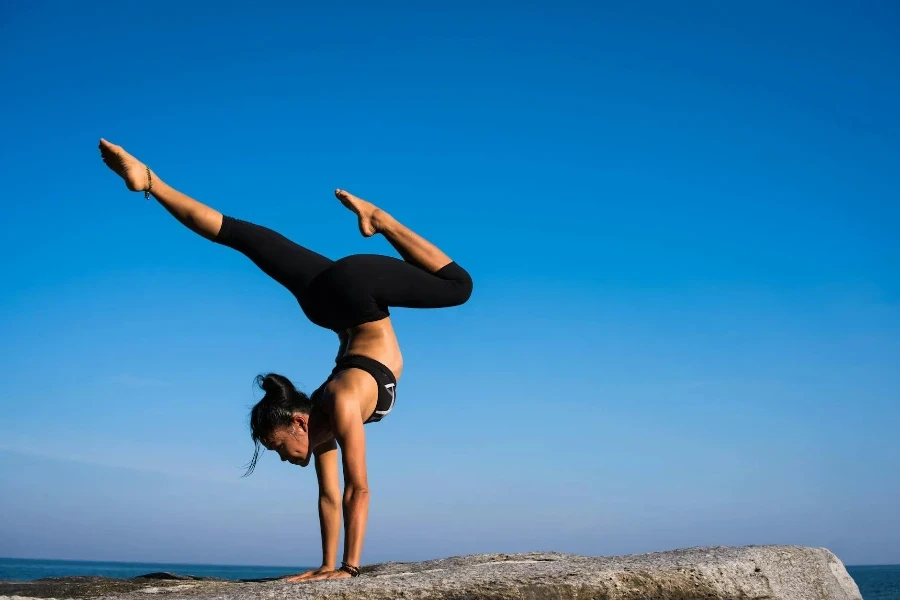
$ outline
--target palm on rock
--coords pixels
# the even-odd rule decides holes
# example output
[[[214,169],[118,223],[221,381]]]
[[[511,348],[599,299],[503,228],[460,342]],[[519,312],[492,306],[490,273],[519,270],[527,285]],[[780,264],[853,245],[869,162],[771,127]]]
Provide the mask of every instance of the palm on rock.
[[[336,570],[315,575],[303,581],[315,581],[335,579],[339,579],[348,578],[352,576],[344,570],[339,569]]]
[[[292,582],[305,581],[319,575],[324,575],[333,571],[335,569],[328,567],[321,567],[319,568],[309,570],[298,575],[289,576],[282,578],[285,581]]]

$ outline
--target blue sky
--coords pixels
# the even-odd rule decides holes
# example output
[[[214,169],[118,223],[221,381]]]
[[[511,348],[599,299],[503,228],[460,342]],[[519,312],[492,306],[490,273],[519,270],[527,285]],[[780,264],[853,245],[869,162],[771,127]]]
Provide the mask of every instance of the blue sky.
[[[456,3],[432,7],[419,3],[243,6],[158,2],[152,5],[33,3],[0,7],[3,206],[0,241],[0,379],[0,556],[291,565],[313,564],[320,558],[313,471],[285,465],[266,454],[252,478],[238,478],[252,450],[246,419],[257,372],[281,371],[309,392],[325,378],[337,347],[333,335],[306,322],[292,297],[240,255],[194,236],[157,205],[128,192],[97,158],[99,136],[127,147],[169,183],[228,214],[267,225],[332,258],[359,252],[393,253],[384,239],[361,239],[353,218],[330,195],[337,186],[371,199],[435,242],[472,273],[476,292],[464,307],[435,311],[394,311],[406,367],[391,417],[367,428],[372,501],[364,561],[414,560],[472,552],[551,550],[596,555],[651,551],[697,545],[782,543],[827,546],[848,564],[900,563],[900,374],[900,147],[898,9],[891,3],[616,3]]]

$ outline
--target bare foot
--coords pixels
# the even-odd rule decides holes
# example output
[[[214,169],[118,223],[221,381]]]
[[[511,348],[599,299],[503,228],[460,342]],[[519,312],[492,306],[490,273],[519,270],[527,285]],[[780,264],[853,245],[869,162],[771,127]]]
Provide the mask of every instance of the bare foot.
[[[351,194],[345,190],[337,189],[334,194],[341,202],[345,206],[355,213],[358,217],[359,230],[364,237],[370,237],[379,232],[388,215],[382,210],[373,204]]]
[[[149,184],[146,166],[128,153],[120,146],[111,143],[101,138],[99,147],[104,163],[124,180],[129,190],[134,191],[141,191],[146,190]]]

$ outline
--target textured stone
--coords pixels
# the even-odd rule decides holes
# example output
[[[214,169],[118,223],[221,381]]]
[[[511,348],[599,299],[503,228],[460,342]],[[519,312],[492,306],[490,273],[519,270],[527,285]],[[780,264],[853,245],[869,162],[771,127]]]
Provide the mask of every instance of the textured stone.
[[[40,580],[35,582],[0,582],[0,598],[30,597],[53,598],[103,598],[111,600],[150,600],[150,596],[196,600],[385,600],[389,599],[420,600],[588,600],[861,600],[859,590],[839,559],[826,549],[791,546],[753,546],[740,548],[712,547],[616,557],[588,557],[550,553],[472,555],[417,563],[387,563],[364,567],[360,578],[307,583],[291,583],[275,580],[236,582],[158,573],[127,580],[79,577]]]

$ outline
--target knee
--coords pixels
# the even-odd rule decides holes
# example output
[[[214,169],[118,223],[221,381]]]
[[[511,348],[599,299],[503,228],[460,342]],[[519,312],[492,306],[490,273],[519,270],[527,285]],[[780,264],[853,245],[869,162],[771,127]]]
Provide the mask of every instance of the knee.
[[[467,302],[471,297],[473,290],[473,282],[471,276],[464,269],[460,268],[461,273],[453,280],[455,289],[456,305],[461,305]]]
[[[449,305],[454,306],[463,304],[469,300],[473,290],[473,282],[469,273],[456,262],[450,262],[434,274],[448,282],[448,286],[452,291]]]
[[[234,230],[236,225],[241,226],[237,222],[237,220],[227,215],[223,215],[222,223],[218,231],[210,240],[214,242],[229,247],[234,247],[235,241],[234,242],[235,234]]]

